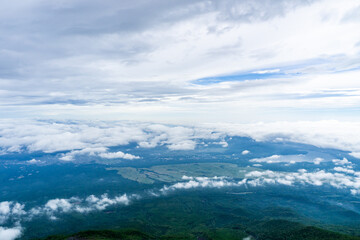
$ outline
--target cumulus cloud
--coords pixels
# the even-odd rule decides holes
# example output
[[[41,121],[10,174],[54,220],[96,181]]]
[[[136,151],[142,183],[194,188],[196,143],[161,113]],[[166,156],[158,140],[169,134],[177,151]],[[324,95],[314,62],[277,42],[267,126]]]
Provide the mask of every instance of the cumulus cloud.
[[[176,190],[181,189],[203,188],[219,188],[226,187],[243,185],[243,182],[236,182],[232,181],[232,179],[224,177],[195,177],[183,176],[182,179],[187,181],[183,182],[179,182],[169,186],[165,186],[159,190],[161,191],[159,192],[165,193]]]
[[[354,174],[356,172],[352,169],[341,167],[335,167],[334,170],[338,172],[342,172],[350,174]]]
[[[129,160],[138,159],[141,157],[133,155],[132,154],[124,153],[120,151],[116,152],[102,153],[99,154],[100,157],[110,159],[114,159],[118,158],[125,159]]]
[[[333,159],[332,162],[336,165],[352,165],[352,164],[348,159],[344,158],[342,159]]]
[[[96,195],[91,195],[84,199],[78,198],[79,197],[74,197],[67,199],[52,199],[47,202],[42,208],[35,208],[30,210],[30,214],[31,212],[34,216],[34,213],[39,214],[46,214],[50,216],[54,216],[58,213],[79,212],[81,213],[99,210],[103,210],[112,205],[118,204],[127,205],[129,204],[131,199],[135,199],[136,195],[129,196],[125,194],[111,198],[106,194],[104,194],[99,197],[94,196]]]
[[[20,227],[9,228],[5,228],[0,226],[0,239],[5,240],[14,240],[20,237],[22,233],[22,228]]]
[[[244,150],[243,152],[242,150],[242,155],[246,155],[250,153],[250,151],[248,150]]]
[[[62,155],[59,159],[65,161],[70,161],[74,160],[77,155],[87,155],[94,156],[100,154],[98,153],[103,153],[107,151],[107,148],[103,147],[99,147],[91,148],[93,147],[90,147],[79,150],[73,150],[70,152]]]
[[[264,171],[253,171],[246,174],[246,178],[248,178],[245,183],[251,186],[262,186],[268,184],[278,184],[291,186],[295,184],[307,184],[317,186],[321,186],[327,184],[337,188],[349,189],[349,192],[354,193],[358,192],[360,188],[360,178],[357,176],[350,176],[346,174],[340,173],[334,173],[326,172],[322,170],[314,172],[308,172],[304,169],[301,169],[297,172],[276,172],[268,170]],[[355,172],[350,172],[356,175],[359,175]],[[337,170],[343,170],[342,168]]]
[[[24,210],[25,205],[16,202],[8,201],[2,201],[4,202],[0,202],[0,224],[2,224],[8,220],[12,218],[14,218],[16,219],[27,213]]]
[[[122,145],[126,145],[132,142],[138,143],[140,147],[149,148],[164,145],[173,150],[191,150],[196,147],[198,139],[219,139],[221,134],[205,128],[185,127],[146,123],[112,122],[90,122],[82,121],[74,122],[25,121],[10,121],[4,120],[0,122],[0,147],[4,153],[28,151],[28,152],[39,151],[50,153],[60,151],[70,151],[61,155],[60,159],[64,161],[72,161],[79,155],[99,156],[105,158],[113,158],[136,159],[139,157],[126,153],[118,152],[114,153],[108,152],[108,147]]]
[[[98,156],[102,158],[109,159],[125,159],[129,160],[138,159],[141,157],[127,153],[124,153],[120,151],[116,152],[108,152],[107,153],[108,149],[104,147],[99,147],[97,148],[85,148],[81,150],[74,150],[68,153],[62,155],[59,159],[63,161],[71,161],[75,160],[76,156],[81,155]]]
[[[318,157],[314,159],[314,163],[315,165],[319,165],[320,163],[324,161],[324,160],[325,159]]]
[[[35,217],[44,215],[48,217],[53,220],[57,219],[57,215],[66,213],[73,212],[85,213],[93,211],[103,210],[113,205],[128,205],[133,200],[141,198],[136,194],[127,195],[129,194],[124,194],[112,197],[110,197],[106,194],[104,194],[100,196],[91,195],[85,198],[74,197],[66,199],[62,198],[51,199],[46,202],[43,206],[39,206],[28,209],[26,209],[26,205],[15,202],[7,202],[9,201],[0,202],[0,224],[3,224],[10,220],[13,221],[30,220]]]
[[[250,137],[258,141],[271,141],[280,142],[287,141],[308,144],[323,148],[331,148],[354,152],[360,152],[360,140],[357,133],[360,132],[360,122],[345,122],[330,120],[326,121],[302,121],[270,122],[265,122],[242,124],[229,124],[225,123],[213,124],[209,124],[203,125],[208,127],[227,134],[231,136],[241,136]]]
[[[27,161],[27,163],[31,164],[35,164],[42,163],[42,161],[38,160],[33,158],[33,159]]]
[[[318,186],[329,185],[336,188],[343,189],[347,189],[352,194],[356,194],[360,193],[360,173],[348,168],[336,167],[334,173],[321,170],[313,172],[309,172],[305,169],[301,169],[296,172],[275,172],[270,170],[260,171],[254,171],[248,172],[245,176],[245,178],[240,181],[235,181],[234,179],[226,177],[198,177],[182,176],[184,181],[178,182],[169,186],[165,186],[159,190],[161,193],[165,194],[172,191],[201,188],[213,188],[232,187],[247,186],[256,187],[270,185],[279,185],[294,186],[297,184]]]

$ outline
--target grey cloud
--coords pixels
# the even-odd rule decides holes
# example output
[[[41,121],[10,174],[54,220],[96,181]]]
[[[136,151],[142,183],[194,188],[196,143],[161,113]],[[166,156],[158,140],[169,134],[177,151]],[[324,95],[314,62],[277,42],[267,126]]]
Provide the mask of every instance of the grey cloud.
[[[30,107],[44,116],[47,109],[53,110],[52,114],[62,108],[66,110],[81,107],[86,112],[86,107],[99,106],[115,106],[120,108],[128,104],[141,104],[159,109],[168,107],[176,111],[175,105],[187,108],[192,98],[194,104],[236,101],[241,102],[251,101],[256,102],[276,98],[253,88],[270,86],[275,89],[286,81],[291,85],[302,81],[290,77],[282,82],[273,79],[231,84],[227,86],[218,85],[211,89],[192,85],[190,81],[201,78],[245,70],[264,67],[275,56],[281,57],[282,47],[277,48],[276,40],[258,47],[243,47],[256,36],[245,29],[262,32],[262,28],[257,28],[258,23],[273,19],[278,20],[299,8],[308,6],[315,1],[286,0],[245,0],[241,1],[227,0],[166,1],[162,0],[148,1],[142,0],[138,1],[60,0],[53,1],[37,0],[11,1],[1,3],[0,12],[0,108],[3,116],[29,115]],[[336,70],[350,67],[358,67],[358,59],[349,59],[353,62],[346,62],[350,57],[345,56],[333,60],[333,65],[306,69],[302,65],[296,69],[308,73],[323,72],[335,66]],[[283,99],[288,98],[285,94],[274,92]],[[250,88],[254,89],[250,94],[246,91]],[[278,64],[280,60],[274,60],[274,64]],[[323,56],[326,60],[332,56]],[[294,56],[294,61],[301,61]],[[172,53],[172,47],[177,49]]]
[[[223,20],[234,21],[243,21],[248,22],[259,21],[263,21],[279,16],[284,16],[287,12],[292,10],[297,7],[302,5],[306,5],[310,4],[314,2],[313,0],[295,0],[291,1],[283,0],[276,1],[268,0],[253,1],[249,0],[243,1],[230,0],[228,1],[216,1],[215,3],[216,7],[222,10],[219,15],[219,19]]]
[[[218,13],[220,19],[241,21],[265,20],[283,14],[290,9],[307,2],[295,0],[291,1],[270,1],[266,0],[250,1],[205,1],[201,0],[193,1],[164,1],[160,0],[152,1],[100,1],[95,0],[87,1],[80,0],[76,1],[52,1],[35,0],[25,3],[15,1],[2,3],[0,15],[0,42],[3,50],[8,52],[2,55],[0,62],[6,62],[6,68],[1,72],[3,77],[26,78],[30,76],[47,77],[56,77],[64,74],[73,75],[76,67],[66,66],[66,69],[52,69],[46,63],[50,60],[80,56],[86,57],[88,62],[92,58],[114,58],[127,63],[133,63],[140,60],[135,56],[150,52],[155,48],[162,47],[155,45],[148,40],[151,35],[142,35],[145,31],[150,29],[167,28],[172,24],[210,12]],[[104,44],[104,38],[111,37],[112,33],[120,36],[115,43]],[[141,61],[144,61],[143,55]]]
[[[346,13],[343,17],[342,20],[342,22],[346,23],[347,22],[352,22],[356,21],[354,22],[360,21],[360,4],[358,7],[354,8]]]

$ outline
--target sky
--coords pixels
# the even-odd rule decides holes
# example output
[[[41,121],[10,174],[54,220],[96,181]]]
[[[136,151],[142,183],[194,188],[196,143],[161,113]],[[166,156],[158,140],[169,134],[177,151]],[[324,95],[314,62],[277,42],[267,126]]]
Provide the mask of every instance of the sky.
[[[211,123],[220,122],[243,123],[283,121],[318,121],[323,120],[356,121],[360,119],[360,18],[360,2],[356,0],[328,0],[324,1],[308,0],[171,0],[104,1],[94,0],[22,0],[8,1],[0,0],[0,119],[60,119],[129,120],[171,123]]]

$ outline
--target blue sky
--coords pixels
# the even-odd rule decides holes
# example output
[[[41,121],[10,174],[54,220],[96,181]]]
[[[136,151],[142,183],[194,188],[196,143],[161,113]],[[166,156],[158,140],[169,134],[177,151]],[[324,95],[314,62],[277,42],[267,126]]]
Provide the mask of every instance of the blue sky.
[[[133,1],[61,0],[51,1],[30,0],[5,2],[0,3],[0,118],[75,119],[131,120],[179,123],[284,121],[303,120],[359,120],[360,86],[360,25],[360,4],[357,0],[335,1],[272,0],[238,1],[231,0],[191,1]]]

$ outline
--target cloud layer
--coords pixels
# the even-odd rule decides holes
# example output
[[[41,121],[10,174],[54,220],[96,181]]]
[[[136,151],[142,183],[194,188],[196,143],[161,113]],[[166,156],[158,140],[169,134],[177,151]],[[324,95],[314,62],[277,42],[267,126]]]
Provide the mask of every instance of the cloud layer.
[[[151,148],[164,145],[173,150],[192,150],[196,147],[198,139],[211,139],[220,140],[220,144],[224,144],[220,133],[216,133],[209,129],[192,127],[172,126],[148,123],[110,122],[87,122],[83,121],[77,122],[28,121],[8,121],[4,120],[0,122],[0,153],[23,152],[21,151],[32,152],[39,151],[47,153],[51,153],[61,151],[70,151],[60,156],[60,160],[69,161],[75,160],[76,156],[84,155],[97,156],[107,159],[112,159],[116,158],[130,160],[137,159],[141,156],[137,156],[119,151],[115,152],[109,152],[108,147],[114,146],[125,145],[134,142],[143,148]],[[29,163],[37,163],[37,161],[29,160]]]
[[[257,141],[294,142],[308,144],[323,148],[330,148],[348,151],[350,156],[359,158],[360,144],[357,132],[360,132],[360,124],[356,122],[324,121],[312,122],[280,122],[245,124],[198,124],[194,126],[179,126],[149,123],[129,122],[99,121],[56,122],[52,121],[1,120],[0,125],[0,154],[16,152],[33,152],[38,151],[49,153],[61,151],[66,151],[59,155],[59,159],[65,161],[72,161],[81,155],[95,156],[106,159],[113,159],[134,160],[142,157],[130,153],[119,151],[111,152],[108,147],[125,145],[135,143],[141,148],[151,148],[159,146],[165,146],[170,150],[194,150],[198,144],[203,144],[203,139],[208,139],[214,144],[218,144],[226,148],[228,144],[223,140],[227,137],[236,136],[250,137]],[[276,162],[291,161],[295,162],[307,160],[301,155],[291,157],[274,156],[264,159],[253,159],[252,162]],[[39,164],[43,162],[35,159],[29,159],[28,164]],[[313,162],[318,164],[324,160],[316,157]],[[244,150],[242,154],[251,154],[248,150]]]
[[[237,1],[232,0],[158,1],[120,1],[111,0],[106,3],[97,0],[85,1],[60,0],[53,2],[41,0],[1,2],[0,13],[0,107],[1,117],[23,117],[95,119],[125,119],[175,122],[222,121],[244,121],[309,119],[314,118],[359,119],[359,62],[360,40],[358,12],[359,4],[357,0],[341,2],[334,0],[251,0]]]

